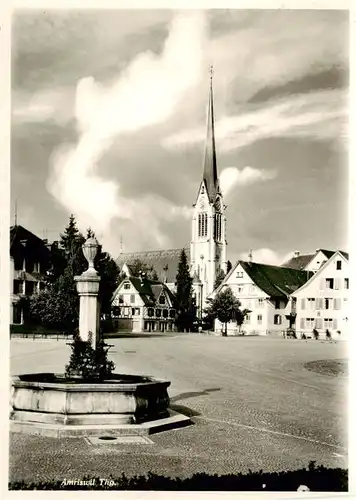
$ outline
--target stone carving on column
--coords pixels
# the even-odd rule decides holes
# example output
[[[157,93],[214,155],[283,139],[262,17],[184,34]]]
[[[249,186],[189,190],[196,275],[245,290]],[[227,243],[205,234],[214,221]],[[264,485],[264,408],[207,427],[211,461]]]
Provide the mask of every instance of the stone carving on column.
[[[100,277],[94,266],[94,262],[99,246],[97,241],[94,237],[90,237],[83,245],[83,253],[88,263],[88,269],[79,276],[75,277],[78,293],[80,298],[79,313],[79,335],[82,341],[89,341],[89,332],[91,332],[91,339],[92,347],[95,349],[98,338],[100,313],[98,296],[100,281]]]

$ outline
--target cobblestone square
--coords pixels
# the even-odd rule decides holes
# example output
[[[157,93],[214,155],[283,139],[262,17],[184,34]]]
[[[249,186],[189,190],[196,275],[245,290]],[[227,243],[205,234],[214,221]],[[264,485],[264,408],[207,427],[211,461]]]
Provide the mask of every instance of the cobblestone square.
[[[163,475],[186,477],[198,472],[225,474],[260,470],[269,471],[290,470],[308,466],[311,460],[329,467],[347,467],[347,378],[345,374],[336,376],[334,372],[312,371],[303,365],[320,360],[347,360],[347,344],[312,340],[305,341],[258,337],[218,337],[206,335],[173,333],[161,335],[136,335],[110,339],[110,357],[116,363],[116,373],[143,374],[171,380],[169,392],[172,408],[191,417],[194,425],[149,436],[151,443],[94,444],[84,438],[54,439],[13,433],[10,440],[10,480],[36,481],[40,480],[79,479],[85,475],[102,477],[145,474],[150,471]],[[68,360],[70,348],[65,341],[45,340],[13,339],[11,343],[11,374],[52,371],[62,372]]]

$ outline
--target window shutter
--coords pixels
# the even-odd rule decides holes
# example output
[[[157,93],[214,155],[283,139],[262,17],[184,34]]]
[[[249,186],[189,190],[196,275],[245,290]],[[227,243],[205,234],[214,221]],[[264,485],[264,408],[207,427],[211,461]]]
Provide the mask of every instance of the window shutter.
[[[324,278],[320,278],[319,281],[319,286],[321,290],[324,290],[325,288],[325,280]]]
[[[334,289],[339,290],[340,284],[340,282],[339,278],[335,278],[334,281]]]
[[[305,318],[301,318],[300,323],[300,327],[301,329],[305,329]]]
[[[318,298],[316,298],[316,310],[320,310],[322,307],[322,299]]]
[[[337,320],[335,317],[333,320],[333,329],[337,330]]]
[[[305,298],[302,298],[301,301],[301,309],[304,310],[305,308]]]
[[[321,329],[322,327],[322,319],[320,318],[316,318],[316,327],[317,329]]]

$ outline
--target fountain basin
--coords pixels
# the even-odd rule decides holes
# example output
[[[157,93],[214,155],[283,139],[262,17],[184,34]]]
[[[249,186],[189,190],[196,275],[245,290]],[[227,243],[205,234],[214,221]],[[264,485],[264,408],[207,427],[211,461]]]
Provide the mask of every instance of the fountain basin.
[[[113,374],[111,378],[102,382],[84,382],[79,378],[66,379],[63,374],[45,373],[19,375],[12,378],[10,419],[14,421],[66,425],[104,425],[137,424],[168,417],[169,396],[167,390],[171,382],[147,377]]]

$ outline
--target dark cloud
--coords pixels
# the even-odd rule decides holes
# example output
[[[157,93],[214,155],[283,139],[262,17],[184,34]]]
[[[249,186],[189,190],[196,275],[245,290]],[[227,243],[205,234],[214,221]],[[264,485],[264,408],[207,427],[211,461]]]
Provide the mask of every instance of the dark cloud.
[[[252,104],[263,103],[272,99],[279,98],[296,94],[308,93],[317,90],[323,90],[340,88],[344,88],[348,86],[348,77],[349,77],[347,68],[333,67],[320,71],[304,75],[300,78],[278,85],[262,88],[247,101]]]

